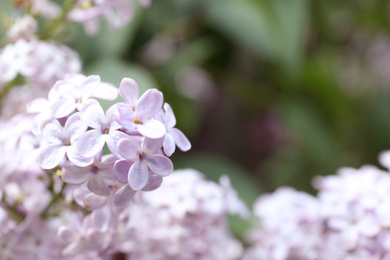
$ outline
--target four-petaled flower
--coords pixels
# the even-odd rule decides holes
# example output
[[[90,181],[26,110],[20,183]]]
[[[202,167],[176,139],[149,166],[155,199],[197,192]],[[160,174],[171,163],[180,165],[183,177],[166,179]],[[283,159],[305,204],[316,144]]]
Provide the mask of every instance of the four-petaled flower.
[[[38,159],[40,166],[44,169],[52,169],[60,164],[66,154],[69,161],[78,166],[83,167],[89,165],[93,162],[93,158],[85,158],[80,156],[77,152],[75,144],[78,138],[87,130],[87,126],[80,119],[79,113],[75,113],[66,120],[64,127],[63,128],[57,120],[53,119],[44,124],[42,131],[42,136],[48,141],[47,145],[42,147],[39,154]]]
[[[138,137],[130,137],[119,141],[119,154],[126,160],[134,162],[129,169],[128,172],[124,171],[117,172],[116,175],[123,175],[118,179],[123,179],[126,175],[131,188],[135,190],[139,190],[143,188],[147,185],[149,177],[149,170],[156,174],[164,177],[170,174],[173,170],[173,165],[170,159],[160,153],[160,151],[164,138],[154,139],[146,138],[142,139]]]
[[[116,116],[117,121],[128,130],[132,131],[136,130],[145,137],[152,138],[159,138],[164,136],[166,132],[164,125],[159,121],[153,118],[160,111],[163,104],[163,96],[161,92],[156,89],[148,89],[138,100],[139,94],[139,88],[136,82],[132,79],[128,78],[124,78],[120,85],[120,93],[127,103],[127,104],[122,103],[118,105],[118,110]]]

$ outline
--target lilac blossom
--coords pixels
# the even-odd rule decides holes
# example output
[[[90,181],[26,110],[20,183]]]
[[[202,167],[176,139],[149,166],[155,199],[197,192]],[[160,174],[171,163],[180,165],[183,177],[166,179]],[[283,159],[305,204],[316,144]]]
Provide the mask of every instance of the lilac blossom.
[[[120,160],[116,161],[113,169],[113,173],[116,179],[121,183],[126,184],[117,191],[114,196],[114,200],[113,201],[115,206],[121,206],[127,203],[135,194],[136,190],[132,189],[129,185],[128,176],[129,171],[134,162],[126,160]],[[162,184],[163,178],[159,175],[156,174],[149,170],[148,173],[148,180],[146,185],[142,189],[142,191],[152,191],[158,188]]]
[[[77,154],[76,142],[81,135],[83,133],[87,130],[87,126],[80,119],[79,113],[75,113],[66,120],[64,127],[62,127],[58,121],[54,119],[44,124],[42,131],[42,138],[43,136],[49,143],[41,148],[38,158],[40,164],[43,169],[51,169],[59,165],[66,153],[68,160],[78,166],[83,167],[92,164],[94,158],[84,158]]]
[[[118,105],[118,111],[116,115],[116,118],[119,123],[128,130],[132,131],[136,130],[145,137],[152,138],[159,138],[164,136],[166,132],[164,125],[159,121],[153,118],[160,111],[163,104],[163,94],[156,89],[148,89],[138,100],[139,94],[139,88],[137,83],[132,79],[128,78],[124,78],[120,85],[120,93],[127,103]]]
[[[259,198],[255,205],[254,212],[258,220],[258,224],[250,233],[248,238],[252,246],[247,251],[243,259],[285,260],[290,259],[315,259],[322,260],[333,259],[337,260],[354,259],[369,259],[388,260],[390,256],[388,252],[390,243],[390,235],[388,231],[390,212],[390,178],[389,173],[372,166],[364,166],[359,169],[347,168],[341,168],[336,175],[314,178],[314,186],[320,191],[316,197],[288,188],[281,188],[272,194],[264,195]],[[389,160],[388,152],[383,152],[380,156],[380,162],[388,168]]]
[[[78,152],[83,156],[89,158],[94,156],[100,153],[103,149],[105,142],[112,154],[118,155],[118,151],[117,144],[119,140],[129,136],[121,131],[119,131],[121,127],[114,118],[114,114],[116,110],[117,106],[115,105],[109,108],[105,116],[103,109],[98,102],[90,102],[86,107],[81,113],[80,117],[82,121],[92,129],[84,133],[80,138],[78,142]]]
[[[145,193],[134,203],[123,209],[118,226],[116,247],[118,251],[127,253],[128,259],[153,259],[158,260],[171,259],[175,260],[184,259],[240,259],[244,247],[230,234],[227,224],[228,209],[237,207],[229,204],[233,201],[226,201],[225,190],[220,186],[204,179],[201,173],[191,169],[177,171],[164,181],[160,188],[152,192]],[[236,202],[244,203],[237,198]]]
[[[109,155],[102,156],[96,156],[93,163],[86,167],[78,167],[74,165],[70,164],[63,167],[62,174],[62,180],[67,183],[72,184],[81,184],[87,181],[87,186],[89,190],[98,195],[103,196],[107,196],[111,193],[105,180],[113,180],[112,168],[116,160],[115,156]]]
[[[164,152],[167,156],[171,156],[175,151],[176,144],[182,151],[187,151],[191,149],[191,144],[185,135],[178,129],[173,127],[176,125],[176,120],[175,116],[171,107],[168,103],[164,103],[164,112],[160,112],[160,120],[164,123],[166,130],[165,138],[163,146]]]
[[[122,176],[118,179],[123,179],[127,177],[130,187],[135,190],[139,190],[145,187],[148,182],[149,176],[149,170],[163,177],[169,175],[173,170],[173,165],[170,159],[161,154],[160,150],[164,139],[163,138],[157,139],[134,137],[129,137],[119,142],[119,154],[125,159],[133,162],[127,173],[123,168],[115,168],[121,171],[116,172],[116,176]]]
[[[85,30],[89,35],[93,35],[97,33],[99,29],[99,18],[103,16],[105,17],[110,25],[114,27],[120,27],[124,25],[130,21],[133,15],[133,5],[132,1],[126,0],[100,0],[96,1],[86,0],[78,0],[76,3],[74,8],[69,12],[67,17],[70,21],[83,23]]]
[[[42,88],[46,91],[58,80],[64,77],[65,74],[70,73],[78,73],[81,69],[81,64],[79,56],[67,46],[54,43],[47,41],[42,41],[34,39],[28,40],[22,38],[13,43],[7,44],[4,48],[0,50],[0,82],[8,82],[15,78],[19,74],[25,77],[28,82],[32,82],[36,84],[37,88]]]
[[[38,30],[38,24],[36,20],[32,17],[28,15],[24,16],[16,19],[15,23],[13,24],[7,32],[7,37],[10,41],[14,42],[18,40],[19,39],[23,39],[28,40],[37,38],[36,37],[35,33],[36,34]]]
[[[55,84],[54,89],[61,97],[51,106],[51,110],[53,117],[58,118],[64,117],[69,115],[76,110],[81,111],[86,102],[92,97],[105,99],[108,100],[114,100],[117,96],[117,91],[116,87],[108,83],[100,82],[100,77],[96,75],[89,76],[87,77],[83,75],[79,74],[73,74],[71,75],[67,75],[64,80],[59,81]]]

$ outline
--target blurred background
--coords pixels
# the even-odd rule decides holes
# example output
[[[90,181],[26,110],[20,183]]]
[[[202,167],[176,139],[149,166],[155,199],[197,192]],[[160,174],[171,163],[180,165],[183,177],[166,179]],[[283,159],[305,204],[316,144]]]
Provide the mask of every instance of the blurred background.
[[[256,197],[283,185],[314,193],[311,183],[313,176],[334,174],[341,166],[359,167],[364,164],[377,164],[377,153],[390,147],[390,2],[383,0],[374,1],[368,0],[341,1],[325,0],[155,0],[149,8],[135,7],[131,24],[119,29],[111,29],[102,21],[100,33],[94,37],[86,36],[81,25],[74,25],[59,39],[78,52],[83,60],[85,74],[100,74],[103,80],[119,85],[122,77],[133,77],[139,84],[141,89],[157,88],[164,93],[165,101],[171,104],[177,118],[177,127],[187,135],[194,147],[187,153],[178,152],[172,158],[176,168],[197,168],[215,181],[223,174],[229,175],[240,196],[251,206]]]

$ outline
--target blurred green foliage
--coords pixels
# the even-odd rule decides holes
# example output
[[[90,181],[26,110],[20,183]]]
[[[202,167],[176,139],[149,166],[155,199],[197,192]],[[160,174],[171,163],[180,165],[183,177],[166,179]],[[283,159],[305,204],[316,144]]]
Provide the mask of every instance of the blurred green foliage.
[[[217,180],[219,175],[228,174],[234,186],[250,206],[256,196],[282,185],[289,185],[312,193],[311,182],[312,176],[332,174],[342,166],[360,167],[364,163],[376,164],[376,157],[379,151],[390,148],[390,121],[388,117],[390,94],[390,5],[389,1],[269,0],[155,0],[149,8],[142,8],[135,2],[134,17],[131,23],[121,29],[111,29],[102,21],[100,33],[92,38],[86,35],[80,25],[74,25],[59,39],[77,51],[83,59],[85,74],[101,74],[103,80],[118,84],[123,77],[135,77],[143,91],[149,88],[157,88],[163,91],[166,101],[171,104],[176,114],[178,126],[191,140],[194,149],[187,153],[178,153],[172,158],[176,167],[185,168],[189,167],[201,170],[211,179]],[[6,21],[7,1],[2,0],[0,8],[1,19]]]

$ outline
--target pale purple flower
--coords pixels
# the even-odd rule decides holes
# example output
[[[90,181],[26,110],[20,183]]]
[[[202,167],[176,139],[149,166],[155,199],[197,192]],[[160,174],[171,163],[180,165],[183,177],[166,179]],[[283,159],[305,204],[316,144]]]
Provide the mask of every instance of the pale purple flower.
[[[0,82],[8,82],[12,80],[19,74],[23,75],[28,77],[34,75],[37,69],[34,63],[34,59],[32,54],[35,46],[33,42],[29,42],[23,39],[21,39],[12,44],[7,44],[4,48],[0,50]]]
[[[165,139],[163,144],[164,152],[167,156],[171,156],[175,151],[176,145],[183,151],[187,151],[191,149],[191,144],[187,137],[178,129],[173,127],[176,125],[176,120],[175,116],[171,107],[168,103],[164,103],[164,112],[161,111],[159,115],[160,120],[163,122],[166,129]]]
[[[157,139],[144,138],[144,140],[138,137],[129,137],[119,142],[119,154],[126,160],[133,162],[127,173],[125,170],[116,173],[116,176],[120,182],[127,177],[130,187],[135,190],[139,190],[145,187],[148,182],[149,174],[149,170],[156,174],[164,177],[170,174],[173,170],[173,165],[170,159],[161,154],[160,150],[164,139],[163,138]],[[116,168],[121,170],[124,168]]]
[[[42,129],[42,137],[48,141],[48,144],[42,147],[38,156],[38,160],[42,168],[49,169],[56,167],[64,158],[66,154],[69,161],[78,166],[83,167],[92,164],[94,158],[84,158],[77,154],[76,143],[77,139],[87,130],[87,126],[80,119],[79,113],[75,113],[67,119],[67,120],[63,128],[57,120],[53,119],[46,123],[44,125]]]
[[[75,8],[71,10],[68,14],[67,18],[71,21],[84,23],[85,30],[89,35],[93,35],[97,33],[99,28],[99,18],[103,16],[105,17],[110,25],[114,27],[119,27],[123,26],[130,21],[133,15],[133,5],[132,1],[126,0],[101,0],[97,1],[83,0],[78,0],[75,5]]]
[[[103,149],[105,142],[112,154],[118,155],[118,149],[117,144],[119,140],[127,137],[128,135],[123,132],[118,130],[122,127],[114,120],[114,114],[118,106],[114,105],[108,109],[105,116],[103,109],[98,102],[90,102],[81,113],[80,117],[82,121],[92,129],[84,133],[80,138],[77,145],[78,150],[81,155],[88,158],[92,157],[100,153]]]
[[[94,162],[90,165],[86,167],[78,167],[74,165],[69,164],[64,166],[62,172],[62,178],[64,182],[71,184],[81,184],[87,181],[87,186],[89,190],[98,195],[103,196],[107,196],[111,193],[106,182],[108,180],[113,180],[114,178],[112,170],[115,162],[117,158],[111,155],[106,155],[102,157],[96,155]]]
[[[113,170],[114,175],[117,180],[121,183],[126,185],[122,187],[115,193],[113,203],[118,207],[123,205],[127,203],[134,195],[136,191],[129,186],[128,175],[130,169],[134,162],[126,160],[119,160],[115,162]],[[149,174],[147,183],[142,189],[142,191],[152,191],[158,188],[162,184],[163,178],[149,170]]]
[[[33,100],[27,104],[27,112],[29,113],[36,114],[33,124],[32,128],[32,132],[36,135],[42,134],[41,133],[41,129],[44,123],[52,119],[53,119],[51,111],[51,108],[52,104],[56,102],[60,97],[56,91],[52,88],[51,88],[48,95],[48,99],[42,98],[38,98]]]
[[[117,121],[128,130],[138,130],[139,133],[148,138],[159,138],[164,136],[166,132],[164,125],[159,121],[153,118],[160,111],[163,104],[163,94],[156,89],[148,89],[138,100],[139,94],[139,88],[136,82],[132,79],[128,78],[124,78],[121,83],[119,91],[123,98],[126,100],[127,104],[122,104],[118,105],[118,111],[116,115]]]
[[[54,43],[47,41],[43,41],[32,39],[28,41],[24,39],[19,39],[14,43],[6,45],[0,52],[0,82],[8,82],[15,78],[19,74],[25,77],[27,81],[35,83],[35,87],[47,91],[55,82],[69,73],[78,73],[81,68],[81,62],[79,56],[67,46]]]
[[[117,96],[118,92],[116,87],[108,83],[100,82],[100,77],[96,75],[88,76],[89,77],[79,74],[72,74],[65,77],[65,79],[57,82],[54,87],[55,90],[61,97],[52,105],[51,110],[53,117],[58,118],[67,116],[76,110],[81,111],[84,105],[89,99],[93,97],[98,98],[109,100],[114,100]]]
[[[105,207],[92,212],[92,213],[83,218],[75,216],[73,220],[65,225],[61,226],[58,230],[58,235],[67,245],[61,253],[65,256],[74,256],[87,253],[88,252],[104,253],[112,240],[112,223],[114,220],[109,208]]]
[[[206,260],[213,259],[222,259],[227,260],[240,259],[243,249],[243,245],[230,234],[227,222],[227,209],[225,205],[229,203],[224,195],[224,189],[215,183],[205,180],[200,173],[190,169],[178,171],[165,179],[160,188],[152,192],[137,193],[141,196],[120,213],[121,222],[117,229],[116,244],[118,250],[128,254],[128,259],[135,259],[144,260],[151,259],[158,260],[173,259],[177,260],[182,259]]]
[[[28,15],[26,15],[17,19],[7,32],[7,37],[13,42],[18,40],[19,39],[25,39],[27,40],[36,38],[36,35],[35,35],[38,30],[38,25],[36,20],[32,17]]]

